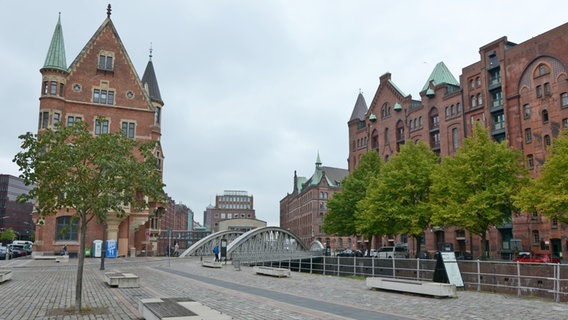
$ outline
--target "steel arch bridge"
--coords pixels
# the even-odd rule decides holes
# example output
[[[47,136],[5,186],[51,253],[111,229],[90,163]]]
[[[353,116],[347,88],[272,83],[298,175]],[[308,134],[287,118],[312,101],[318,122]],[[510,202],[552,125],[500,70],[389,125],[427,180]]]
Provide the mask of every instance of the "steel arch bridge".
[[[191,255],[200,256],[206,256],[213,255],[213,249],[215,245],[220,245],[221,240],[225,239],[229,244],[245,232],[241,231],[233,230],[228,230],[226,231],[220,231],[209,235],[203,238],[195,243],[179,255],[180,257],[191,256]]]
[[[276,260],[307,257],[311,255],[310,250],[296,235],[287,230],[277,227],[260,227],[246,232],[230,230],[217,232],[202,239],[180,254],[180,257],[193,255],[200,256],[212,256],[213,246],[221,244],[221,240],[227,240],[227,252],[226,257],[230,260],[239,260],[243,262],[257,261]]]
[[[294,234],[284,229],[277,227],[262,227],[248,231],[240,236],[228,245],[227,252],[227,258],[234,260],[239,260],[243,262],[252,261],[260,261],[277,260],[306,257],[310,256],[309,248]]]

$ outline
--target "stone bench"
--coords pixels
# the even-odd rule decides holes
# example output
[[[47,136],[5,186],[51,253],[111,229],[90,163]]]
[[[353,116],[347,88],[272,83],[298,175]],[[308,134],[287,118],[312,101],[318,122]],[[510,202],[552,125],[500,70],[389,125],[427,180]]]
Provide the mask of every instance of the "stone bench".
[[[139,287],[139,277],[132,273],[110,272],[105,273],[105,281],[108,285],[112,287],[125,288],[135,288]]]
[[[277,277],[290,277],[291,273],[289,269],[281,268],[270,267],[260,266],[255,266],[254,268],[253,266],[253,271],[257,274],[267,275]]]
[[[152,298],[150,299],[141,299],[139,302],[139,311],[143,319],[150,320],[164,320],[168,319],[183,320],[221,320],[232,319],[232,317],[210,308],[200,303],[188,298]]]
[[[207,260],[203,260],[202,262],[202,266],[204,267],[217,268],[222,268],[222,262],[218,262]]]
[[[409,280],[374,277],[368,277],[366,280],[366,285],[370,288],[395,291],[440,297],[456,297],[456,285],[444,283],[426,282]]]
[[[12,275],[12,271],[10,270],[0,270],[0,283],[4,282],[11,279]]]

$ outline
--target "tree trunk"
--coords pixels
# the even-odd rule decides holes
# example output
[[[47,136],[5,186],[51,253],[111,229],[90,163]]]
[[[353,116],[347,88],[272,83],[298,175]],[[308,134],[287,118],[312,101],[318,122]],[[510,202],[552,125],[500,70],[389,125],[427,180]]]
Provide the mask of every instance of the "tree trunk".
[[[486,232],[482,232],[481,237],[481,246],[480,246],[482,251],[481,258],[481,260],[487,260],[488,257],[487,256],[488,249],[486,246]]]
[[[75,312],[78,313],[82,310],[82,287],[84,264],[84,256],[87,224],[86,213],[82,211],[81,216],[80,241],[78,256],[78,263],[76,281],[75,307]]]
[[[415,241],[415,246],[416,250],[415,254],[415,258],[419,258],[420,257],[421,249],[420,242],[422,237],[420,236],[416,236],[414,237]]]

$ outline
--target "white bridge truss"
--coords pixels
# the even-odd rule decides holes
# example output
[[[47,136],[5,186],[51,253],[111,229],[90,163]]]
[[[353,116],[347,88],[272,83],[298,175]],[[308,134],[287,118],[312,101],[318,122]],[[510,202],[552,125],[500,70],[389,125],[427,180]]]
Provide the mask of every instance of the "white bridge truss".
[[[284,229],[277,227],[260,227],[244,233],[241,231],[221,231],[210,235],[202,239],[183,252],[180,257],[192,255],[203,256],[213,256],[213,246],[221,244],[221,240],[227,240],[226,257],[229,260],[238,260],[244,263],[249,262],[254,262],[289,259],[294,259],[311,256],[309,248],[294,234]]]
[[[230,243],[236,239],[243,234],[243,231],[228,230],[226,231],[220,231],[209,235],[203,238],[191,246],[179,255],[180,257],[191,256],[191,255],[198,256],[213,256],[213,249],[215,245],[221,245],[221,240],[223,239],[227,240],[227,243]]]

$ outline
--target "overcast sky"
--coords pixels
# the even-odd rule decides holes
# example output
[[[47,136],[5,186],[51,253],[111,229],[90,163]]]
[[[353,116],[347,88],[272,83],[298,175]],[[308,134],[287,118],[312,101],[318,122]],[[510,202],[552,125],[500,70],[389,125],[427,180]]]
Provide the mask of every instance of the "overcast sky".
[[[523,42],[568,21],[568,3],[561,1],[378,1],[297,0],[292,1],[250,0],[158,1],[113,1],[111,18],[141,78],[148,60],[150,43],[153,49],[153,61],[163,100],[162,144],[164,152],[164,181],[167,193],[178,203],[184,203],[194,211],[196,220],[202,222],[204,209],[224,190],[245,190],[254,196],[256,217],[272,226],[279,226],[279,201],[292,191],[294,170],[300,176],[311,177],[318,150],[324,166],[347,168],[348,147],[347,124],[360,89],[370,105],[382,74],[390,72],[394,82],[402,91],[416,98],[437,62],[443,61],[458,80],[463,68],[479,60],[479,48],[503,36],[516,43]],[[7,1],[2,3],[3,17],[0,21],[0,60],[2,64],[0,91],[2,114],[0,118],[0,173],[19,175],[18,168],[12,161],[20,146],[19,134],[37,130],[41,76],[39,70],[43,65],[60,11],[68,66],[106,18],[107,1],[52,0],[48,1]]]

